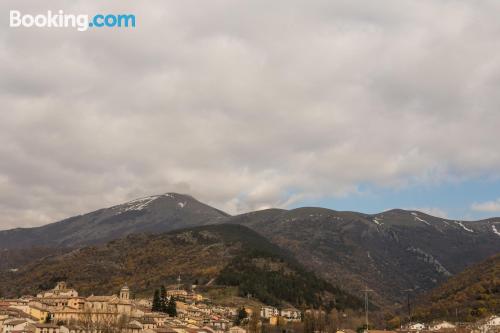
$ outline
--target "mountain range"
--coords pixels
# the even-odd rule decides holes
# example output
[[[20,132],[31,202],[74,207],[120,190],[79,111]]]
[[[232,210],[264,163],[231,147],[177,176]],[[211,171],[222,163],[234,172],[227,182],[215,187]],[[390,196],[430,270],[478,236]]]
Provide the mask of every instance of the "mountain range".
[[[467,267],[500,252],[500,217],[477,221],[459,221],[435,217],[421,212],[396,209],[377,214],[336,211],[324,208],[308,207],[290,210],[270,209],[232,216],[198,201],[191,196],[171,193],[133,200],[123,204],[99,210],[40,227],[0,231],[0,256],[6,264],[0,265],[0,269],[9,270],[21,269],[20,265],[29,265],[30,260],[41,260],[50,255],[50,251],[67,252],[89,246],[100,246],[116,239],[123,239],[132,234],[147,234],[154,235],[179,229],[222,224],[239,224],[252,230],[291,255],[301,265],[321,278],[355,295],[359,295],[361,290],[367,287],[374,290],[373,299],[378,305],[391,306],[404,302],[404,290],[410,288],[420,293],[430,290]],[[18,257],[21,250],[30,253],[29,260]],[[38,255],[29,250],[34,247],[45,248]]]

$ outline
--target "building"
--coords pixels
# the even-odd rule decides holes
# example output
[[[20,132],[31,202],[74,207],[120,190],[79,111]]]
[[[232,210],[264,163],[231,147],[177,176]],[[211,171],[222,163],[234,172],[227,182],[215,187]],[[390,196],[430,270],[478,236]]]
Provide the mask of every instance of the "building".
[[[71,289],[67,288],[66,282],[62,281],[57,283],[55,288],[51,290],[40,293],[36,296],[39,298],[44,298],[57,296],[62,297],[78,297],[78,293],[75,289]]]
[[[270,319],[268,318],[279,316],[279,311],[277,308],[269,306],[263,306],[261,309],[260,314],[261,318]]]
[[[245,329],[238,326],[234,326],[229,329],[229,333],[247,333],[247,331]]]
[[[34,323],[34,321],[28,320],[26,319],[14,318],[12,319],[8,319],[3,322],[3,333],[7,333],[24,330],[28,324]]]
[[[496,333],[500,332],[500,316],[491,316],[483,323],[479,326],[479,331],[482,333]]]
[[[293,308],[285,308],[280,311],[280,315],[286,319],[288,321],[301,321],[301,317],[302,317],[301,313],[302,312],[297,309]]]
[[[31,324],[27,325],[26,330],[33,333],[60,333],[60,326],[54,324],[38,323],[33,323],[35,324]]]
[[[431,325],[430,330],[432,331],[436,331],[450,329],[455,329],[456,327],[455,325],[450,323],[446,321],[441,321],[443,322],[438,322]]]
[[[421,323],[416,323],[409,325],[408,329],[412,331],[421,331],[425,329],[425,325]]]

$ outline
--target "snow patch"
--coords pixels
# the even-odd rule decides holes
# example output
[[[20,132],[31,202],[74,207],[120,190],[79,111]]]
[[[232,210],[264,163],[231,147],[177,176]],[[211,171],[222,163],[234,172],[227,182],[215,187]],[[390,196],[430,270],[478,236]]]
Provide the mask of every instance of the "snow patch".
[[[178,205],[181,209],[185,207],[187,203],[188,202],[178,202]]]
[[[412,216],[413,214],[415,221],[418,221],[430,226],[431,224],[428,222],[420,218],[416,212],[412,212],[411,214]]]
[[[124,204],[117,206],[118,210],[117,214],[120,214],[124,212],[131,211],[140,211],[145,209],[149,204],[161,196],[149,196],[151,197],[146,197],[138,199],[133,200]]]
[[[493,223],[492,228],[493,233],[494,233],[499,236],[500,236],[500,232],[497,230],[495,225]]]
[[[474,231],[472,229],[468,228],[461,223],[463,222],[455,221],[455,223],[465,230],[465,231],[473,233]]]
[[[377,217],[373,218],[372,220],[375,224],[380,226],[381,225],[384,223],[380,221],[382,220]]]

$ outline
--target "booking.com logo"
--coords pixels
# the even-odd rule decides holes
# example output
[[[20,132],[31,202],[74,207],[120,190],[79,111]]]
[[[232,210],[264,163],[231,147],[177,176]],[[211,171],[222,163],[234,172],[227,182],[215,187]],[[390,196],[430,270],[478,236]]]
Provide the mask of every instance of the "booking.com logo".
[[[60,10],[54,13],[52,11],[48,10],[46,14],[36,14],[38,15],[23,14],[17,10],[10,10],[10,27],[25,27],[29,28],[33,27],[44,28],[75,28],[79,31],[86,31],[90,28],[135,28],[136,24],[136,19],[134,14],[97,14],[92,16],[84,14],[65,14],[63,10]]]

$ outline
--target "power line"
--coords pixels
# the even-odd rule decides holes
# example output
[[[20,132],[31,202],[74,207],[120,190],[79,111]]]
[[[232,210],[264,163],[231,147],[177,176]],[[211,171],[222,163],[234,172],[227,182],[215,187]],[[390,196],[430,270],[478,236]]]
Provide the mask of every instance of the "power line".
[[[369,317],[368,319],[369,303],[368,294],[369,292],[373,292],[374,291],[370,289],[366,286],[364,290],[361,291],[364,292],[365,304],[365,316],[366,332],[369,332]]]
[[[410,297],[410,293],[414,291],[413,289],[404,289],[406,290],[402,290],[402,292],[406,292],[407,294],[407,301],[408,319],[408,323],[410,326],[411,322],[411,310]]]

